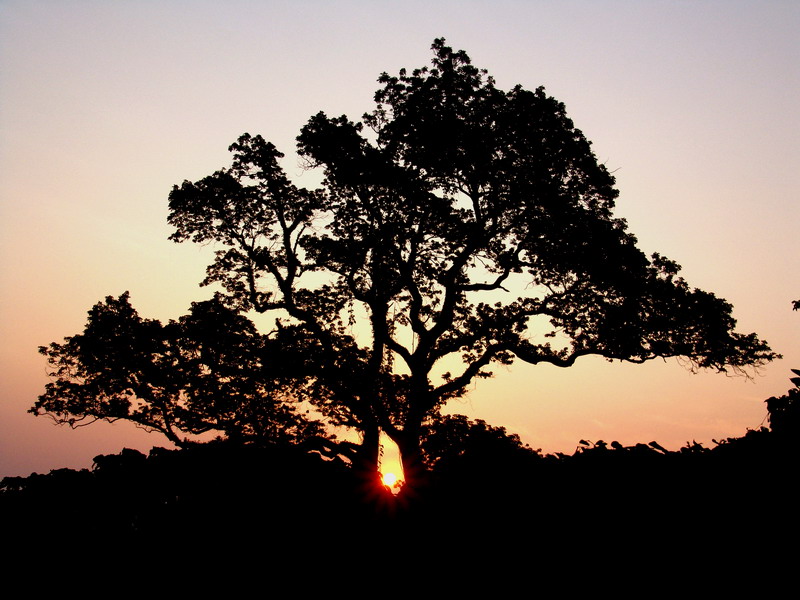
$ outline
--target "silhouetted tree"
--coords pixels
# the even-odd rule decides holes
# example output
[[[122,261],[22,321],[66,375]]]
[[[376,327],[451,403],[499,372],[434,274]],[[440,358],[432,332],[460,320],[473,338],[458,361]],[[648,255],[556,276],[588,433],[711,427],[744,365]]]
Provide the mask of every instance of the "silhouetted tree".
[[[506,93],[462,51],[457,52],[436,39],[432,66],[380,77],[375,109],[359,122],[318,113],[300,131],[297,150],[308,166],[325,169],[323,188],[311,191],[292,185],[277,162],[283,155],[262,137],[244,134],[231,146],[233,165],[194,183],[187,181],[171,191],[169,221],[176,229],[171,239],[221,245],[203,283],[223,286],[228,304],[241,311],[271,312],[313,337],[320,359],[329,363],[331,398],[364,433],[365,455],[375,463],[379,429],[384,431],[400,446],[407,477],[421,464],[419,444],[424,421],[450,399],[463,395],[474,378],[489,377],[492,365],[509,365],[515,360],[569,367],[581,356],[592,355],[638,363],[660,357],[682,356],[695,368],[738,371],[749,365],[759,365],[777,356],[754,334],[735,334],[730,304],[710,293],[691,288],[678,275],[679,265],[657,254],[649,259],[639,250],[624,221],[611,215],[617,193],[613,176],[596,159],[587,140],[566,115],[565,106],[539,88],[532,92],[517,86]],[[348,334],[362,314],[369,340],[357,349]],[[334,363],[345,346],[351,358],[344,377]]]
[[[771,431],[781,435],[790,436],[794,438],[800,438],[800,370],[792,369],[792,372],[797,376],[790,379],[795,386],[782,396],[776,397],[772,397],[766,400],[770,426]]]
[[[202,284],[219,284],[225,292],[211,301],[194,304],[190,314],[166,325],[139,317],[125,295],[94,306],[85,332],[42,348],[55,378],[31,410],[75,427],[96,420],[128,419],[183,446],[195,435],[216,430],[231,438],[300,440],[321,430],[296,410],[297,402],[310,399],[331,423],[356,427],[363,433],[362,458],[374,471],[381,429],[400,446],[407,479],[423,466],[420,444],[424,425],[448,400],[463,395],[473,379],[491,376],[491,366],[519,361],[567,367],[586,354],[638,363],[659,357],[684,356],[694,368],[740,371],[778,356],[754,334],[736,334],[731,305],[709,293],[690,288],[678,275],[679,265],[655,253],[649,260],[636,246],[624,220],[614,217],[615,182],[560,104],[540,88],[532,92],[517,86],[505,93],[461,51],[456,52],[437,39],[432,67],[381,75],[375,110],[358,123],[317,113],[300,132],[297,149],[308,166],[324,169],[323,188],[309,191],[292,185],[278,163],[283,154],[259,136],[242,135],[231,147],[233,164],[195,183],[186,181],[169,194],[169,217],[174,241],[215,242],[219,248]],[[251,310],[276,314],[276,330],[264,336],[241,313]]]
[[[192,304],[190,314],[163,326],[158,320],[142,319],[130,304],[128,292],[117,298],[109,297],[92,307],[84,332],[39,349],[47,358],[53,380],[30,410],[34,414],[48,414],[58,423],[76,427],[100,420],[128,420],[146,429],[160,432],[179,447],[189,444],[199,435],[213,430],[233,439],[297,442],[322,432],[321,423],[307,418],[297,407],[309,385],[308,371],[289,349],[302,346],[295,335],[289,344],[280,335],[271,337],[259,333],[251,321],[226,307],[217,298]]]
[[[528,463],[539,458],[539,452],[532,449],[522,442],[517,434],[507,432],[504,427],[493,426],[480,419],[472,420],[463,415],[436,415],[426,422],[422,430],[420,444],[424,462],[429,469],[441,471],[456,468],[462,473],[475,470],[478,465],[497,471],[507,472],[508,469],[519,468],[521,463]]]
[[[795,376],[790,379],[794,387],[781,397],[772,397],[766,400],[771,430],[782,435],[796,437],[800,432],[800,369],[791,369]],[[800,299],[792,302],[794,310],[800,310]]]

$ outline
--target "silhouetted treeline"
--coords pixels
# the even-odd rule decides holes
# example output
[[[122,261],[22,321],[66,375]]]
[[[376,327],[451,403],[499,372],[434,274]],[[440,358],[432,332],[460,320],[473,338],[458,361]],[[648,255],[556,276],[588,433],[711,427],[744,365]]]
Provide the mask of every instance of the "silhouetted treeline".
[[[153,449],[147,456],[136,450],[124,449],[120,454],[96,456],[91,470],[58,469],[46,475],[34,474],[28,477],[7,477],[2,482],[2,512],[5,526],[22,534],[57,535],[59,529],[77,533],[82,537],[154,539],[187,535],[236,538],[268,532],[275,534],[301,529],[311,529],[323,523],[347,517],[359,488],[352,469],[341,460],[323,460],[319,455],[288,444],[256,446],[219,442],[179,450]]]
[[[153,449],[148,456],[129,448],[116,455],[98,455],[91,470],[58,469],[44,475],[5,478],[2,482],[2,524],[6,535],[45,538],[64,534],[115,541],[172,539],[200,534],[234,542],[252,538],[308,541],[310,536],[348,538],[353,532],[373,530],[387,536],[432,536],[441,542],[481,531],[504,532],[571,543],[588,534],[609,539],[674,535],[677,530],[711,539],[764,521],[769,515],[793,514],[794,482],[799,464],[796,437],[762,428],[717,443],[713,449],[694,443],[672,452],[655,443],[623,446],[617,442],[581,442],[573,454],[543,454],[522,444],[518,437],[483,422],[447,416],[423,438],[429,470],[424,482],[395,496],[361,475],[347,460],[324,458],[319,452],[292,445],[239,445],[223,441],[180,450]]]

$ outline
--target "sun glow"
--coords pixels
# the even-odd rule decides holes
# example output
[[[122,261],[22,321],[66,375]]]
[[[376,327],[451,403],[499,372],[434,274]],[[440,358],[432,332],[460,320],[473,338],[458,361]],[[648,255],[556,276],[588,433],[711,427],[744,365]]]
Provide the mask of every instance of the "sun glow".
[[[387,486],[394,494],[398,493],[403,483],[403,471],[399,448],[385,433],[381,432],[380,442],[381,446],[380,459],[378,470],[380,472],[383,485]]]

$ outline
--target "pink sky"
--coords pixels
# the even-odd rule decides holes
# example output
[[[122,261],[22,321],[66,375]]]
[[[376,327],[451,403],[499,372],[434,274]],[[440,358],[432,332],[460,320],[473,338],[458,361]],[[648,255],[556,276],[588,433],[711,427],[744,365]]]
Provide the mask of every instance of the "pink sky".
[[[679,262],[690,285],[714,292],[733,303],[741,332],[755,331],[784,356],[750,380],[709,373],[689,374],[676,360],[637,366],[586,358],[569,370],[521,364],[477,384],[466,400],[451,409],[517,431],[532,447],[572,453],[579,439],[659,442],[668,447],[741,434],[764,423],[766,398],[787,391],[791,367],[800,368],[800,314],[791,310],[791,300],[800,299],[797,223],[799,199],[800,4],[792,1],[643,2],[598,0],[551,2],[206,2],[5,1],[0,6],[0,406],[0,476],[89,466],[94,455],[168,443],[125,424],[97,424],[74,432],[25,413],[47,382],[44,360],[35,348],[83,330],[87,311],[98,299],[130,290],[132,302],[143,316],[165,320],[185,314],[191,301],[207,298],[212,290],[197,288],[213,250],[168,242],[167,195],[173,184],[201,178],[228,163],[227,146],[245,131],[262,135],[287,154],[285,169],[302,185],[314,185],[314,174],[304,174],[292,152],[299,128],[318,110],[357,118],[371,108],[378,74],[428,65],[432,40],[441,35],[493,75],[501,88],[546,86],[593,143],[597,158],[615,172],[621,194],[616,215],[626,218],[646,253],[657,251]]]

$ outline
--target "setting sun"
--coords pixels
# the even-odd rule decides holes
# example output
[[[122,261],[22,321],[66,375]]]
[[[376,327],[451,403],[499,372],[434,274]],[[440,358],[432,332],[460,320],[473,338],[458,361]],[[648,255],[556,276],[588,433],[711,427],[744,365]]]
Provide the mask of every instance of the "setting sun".
[[[381,475],[382,483],[397,493],[404,481],[402,463],[398,446],[385,432],[381,432],[380,443],[381,443],[380,462],[378,470]]]

